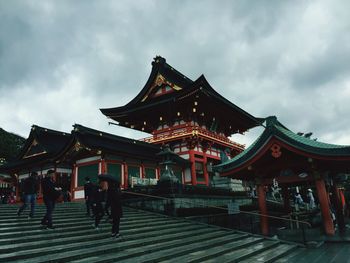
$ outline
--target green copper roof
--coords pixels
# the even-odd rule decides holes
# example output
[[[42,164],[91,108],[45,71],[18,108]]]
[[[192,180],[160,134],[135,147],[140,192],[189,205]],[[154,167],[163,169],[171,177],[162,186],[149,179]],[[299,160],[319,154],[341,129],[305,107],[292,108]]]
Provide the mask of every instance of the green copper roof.
[[[321,156],[327,156],[350,157],[350,146],[344,145],[338,145],[325,143],[314,140],[294,133],[287,128],[279,122],[275,116],[271,116],[266,118],[266,127],[263,133],[245,150],[230,160],[224,163],[214,166],[214,170],[221,172],[229,170],[237,167],[243,164],[248,161],[256,155],[259,151],[262,148],[269,142],[271,138],[275,138],[291,146],[308,154],[316,155]]]

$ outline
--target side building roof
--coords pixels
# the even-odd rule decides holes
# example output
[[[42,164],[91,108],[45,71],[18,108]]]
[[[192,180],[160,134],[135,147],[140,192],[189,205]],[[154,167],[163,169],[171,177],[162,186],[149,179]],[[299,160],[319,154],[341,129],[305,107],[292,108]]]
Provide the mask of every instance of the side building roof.
[[[30,169],[35,166],[39,166],[48,163],[53,162],[54,157],[61,151],[70,138],[70,133],[67,133],[46,128],[37,125],[33,125],[31,129],[30,133],[23,146],[18,156],[12,161],[1,166],[0,167],[0,171],[8,173],[17,171],[21,170]]]
[[[309,156],[316,159],[323,159],[336,160],[345,157],[350,159],[350,146],[346,145],[337,145],[320,142],[294,133],[279,122],[275,116],[266,118],[266,128],[262,134],[245,150],[227,162],[217,165],[213,167],[214,170],[223,173],[228,173],[233,170],[239,170],[251,165],[253,159],[258,156],[269,147],[272,141],[278,141],[289,147],[291,149],[305,156]]]
[[[56,160],[71,158],[74,155],[81,151],[85,151],[97,154],[112,154],[151,160],[157,160],[156,155],[160,150],[159,146],[140,141],[127,138],[107,133],[97,130],[89,128],[79,124],[75,124],[70,140],[56,157]]]

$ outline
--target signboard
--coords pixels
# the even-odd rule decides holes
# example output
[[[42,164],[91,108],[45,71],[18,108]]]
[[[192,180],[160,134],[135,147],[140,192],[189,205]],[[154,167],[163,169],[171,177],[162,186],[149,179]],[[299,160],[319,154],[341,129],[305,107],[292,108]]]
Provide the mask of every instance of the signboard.
[[[227,204],[228,208],[228,213],[229,215],[238,214],[240,213],[239,204],[236,202],[232,201]]]
[[[135,186],[136,185],[146,186],[149,185],[157,185],[158,179],[148,178],[131,177],[131,187]]]

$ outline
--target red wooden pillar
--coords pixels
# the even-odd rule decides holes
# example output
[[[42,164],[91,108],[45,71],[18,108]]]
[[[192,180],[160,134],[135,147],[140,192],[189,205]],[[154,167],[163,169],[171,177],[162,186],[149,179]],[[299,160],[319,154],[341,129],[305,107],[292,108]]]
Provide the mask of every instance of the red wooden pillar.
[[[41,180],[43,179],[43,170],[41,166],[40,170],[40,174],[38,175],[39,177],[39,187],[37,200],[39,204],[43,203],[43,199],[42,190]]]
[[[74,200],[75,198],[75,189],[77,180],[76,165],[75,163],[73,166],[71,178],[71,187],[70,191],[72,196],[71,199]]]
[[[291,211],[291,207],[289,198],[290,196],[289,190],[287,186],[285,185],[283,185],[282,188],[282,193],[284,205],[284,210],[285,208],[286,212],[290,213]]]
[[[342,234],[345,230],[345,224],[343,210],[342,203],[340,195],[339,190],[335,182],[333,180],[332,191],[334,197],[333,200],[334,203],[333,204],[336,210],[336,216],[337,222],[339,229],[339,230]]]
[[[141,166],[141,178],[145,178],[145,168],[144,164],[141,164],[140,168]]]
[[[124,189],[128,189],[128,182],[129,184],[128,179],[128,167],[126,162],[123,163],[124,175]]]
[[[189,159],[191,163],[191,171],[192,185],[197,185],[196,175],[195,164],[194,150],[192,149],[190,150],[189,151]]]
[[[263,235],[268,235],[269,232],[268,217],[267,217],[263,215],[267,215],[267,211],[266,198],[265,186],[261,184],[257,185],[258,202],[261,216],[260,218],[261,226],[261,231]]]
[[[328,235],[334,235],[335,231],[333,223],[330,212],[329,200],[328,197],[325,187],[324,180],[321,178],[315,180],[315,183],[317,191],[319,201],[321,209],[321,211],[325,233]]]
[[[19,176],[15,175],[14,176],[16,181],[14,185],[16,186],[16,202],[20,202],[19,189],[20,184],[19,183]]]
[[[157,167],[156,170],[156,179],[158,179],[159,181],[161,174],[161,172],[159,167]]]
[[[101,159],[101,174],[109,173],[108,172],[107,164],[105,160],[105,159]],[[105,181],[99,184],[102,184],[102,189],[108,189],[108,183]]]
[[[203,170],[205,182],[208,187],[209,183],[209,177],[207,169],[207,160],[206,151],[207,150],[203,149]]]
[[[101,174],[104,174],[108,172],[107,168],[107,164],[105,160],[106,159],[101,159]]]

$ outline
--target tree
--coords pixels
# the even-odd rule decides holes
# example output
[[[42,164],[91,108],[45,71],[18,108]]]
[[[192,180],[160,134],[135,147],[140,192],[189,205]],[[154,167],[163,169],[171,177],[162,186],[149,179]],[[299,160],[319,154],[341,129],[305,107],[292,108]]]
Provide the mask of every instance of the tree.
[[[8,161],[16,157],[23,146],[25,142],[26,139],[20,136],[13,133],[8,132],[0,128],[0,159],[7,161]]]

